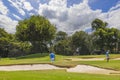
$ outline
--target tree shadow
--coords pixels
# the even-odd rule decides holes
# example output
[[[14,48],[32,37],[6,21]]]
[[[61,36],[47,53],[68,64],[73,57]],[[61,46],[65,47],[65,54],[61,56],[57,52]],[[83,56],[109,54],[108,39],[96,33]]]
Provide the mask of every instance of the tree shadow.
[[[18,59],[28,59],[35,58],[39,58],[44,57],[50,55],[47,53],[38,53],[34,54],[31,54],[23,56],[17,57],[15,58]]]

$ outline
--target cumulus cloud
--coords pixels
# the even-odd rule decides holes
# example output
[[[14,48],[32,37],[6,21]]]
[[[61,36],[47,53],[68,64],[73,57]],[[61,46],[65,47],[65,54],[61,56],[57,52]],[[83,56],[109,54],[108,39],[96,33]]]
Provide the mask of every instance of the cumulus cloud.
[[[13,14],[13,15],[14,17],[19,20],[21,20],[23,19],[18,16],[19,15]]]
[[[102,13],[97,17],[100,18],[102,20],[107,22],[108,23],[108,27],[112,27],[116,28],[120,30],[120,17],[119,19],[120,13],[120,0],[117,5],[112,7],[111,8],[108,12],[104,13]]]
[[[69,32],[73,32],[77,30],[86,30],[91,28],[91,23],[95,18],[99,18],[103,20],[104,21],[108,22],[109,26],[109,27],[113,27],[120,28],[120,24],[119,22],[120,18],[117,16],[120,16],[120,6],[119,1],[117,5],[112,7],[108,12],[104,13],[101,12],[103,11],[99,9],[97,10],[92,10],[88,4],[89,2],[90,4],[90,1],[88,0],[84,0],[79,4],[74,4],[74,5],[69,7],[68,9],[67,5],[67,1],[65,0],[49,0],[51,1],[47,4],[40,4],[39,9],[39,14],[47,17],[51,22],[57,26],[58,30],[66,31]],[[97,0],[92,0],[91,2],[95,2]]]
[[[90,27],[90,25],[91,21],[95,19],[97,16],[101,14],[101,10],[97,10],[95,11],[91,10],[89,6],[88,5],[88,0],[84,0],[83,2],[79,4],[75,4],[72,6],[68,8],[67,5],[67,0],[52,0],[47,4],[40,4],[39,9],[39,14],[47,17],[52,23],[56,25],[59,30],[70,32],[73,32],[77,30],[85,30],[85,29]]]
[[[0,1],[0,13],[4,15],[6,15],[8,12],[9,11],[6,6],[4,6],[3,2]]]
[[[14,13],[12,12],[11,14],[8,6],[7,8],[5,4],[3,4],[2,0],[0,2],[0,8],[1,6],[0,11],[0,28],[4,28],[7,32],[14,33],[16,30],[16,26],[18,22],[18,21],[12,19],[12,18],[16,18],[18,20],[22,20],[22,18],[18,15],[17,15],[15,11]],[[33,8],[30,3],[25,0],[8,0],[11,4],[10,5],[14,8],[12,9],[16,9],[18,12],[20,14],[24,16],[27,16],[25,10],[29,12],[29,10],[30,12]],[[32,15],[31,11],[29,14]],[[11,17],[9,17],[10,14]]]
[[[22,7],[23,7],[23,2],[25,2],[25,0],[7,0],[11,3],[11,7],[12,6],[17,9],[17,10],[20,14],[24,16],[25,14],[25,12]]]
[[[0,28],[4,28],[7,32],[14,33],[15,31],[15,26],[17,25],[17,21],[12,20],[12,19],[7,16],[9,11],[9,9],[4,5],[2,1],[0,1]]]
[[[105,19],[109,24],[110,27],[114,27],[120,29],[120,17],[119,19],[120,13],[120,4],[116,5],[116,6],[111,8],[109,12],[107,14],[107,18]]]
[[[88,3],[97,1],[95,0],[84,0],[78,4],[73,4],[73,5],[68,7],[67,4],[67,0],[47,0],[48,2],[44,3],[40,2],[43,0],[8,0],[15,9],[17,9],[18,13],[19,13],[24,16],[24,18],[28,17],[29,15],[33,15],[37,13],[38,13],[43,16],[44,16],[49,19],[52,24],[55,24],[58,30],[66,31],[68,33],[74,32],[78,30],[89,30],[91,27],[91,23],[95,18],[99,18],[109,23],[109,27],[114,27],[120,29],[120,22],[119,24],[120,18],[119,19],[120,13],[120,2],[115,6],[112,7],[108,12],[104,13],[102,13],[102,10],[92,10],[88,4]],[[4,5],[3,4],[1,0],[0,2],[0,21],[0,26],[4,27],[8,31],[15,32],[15,27],[17,23],[17,21],[11,20],[13,19],[8,16],[7,15],[9,11],[9,9]],[[15,13],[12,14],[12,15],[19,20],[23,19],[18,15]],[[45,0],[43,1],[45,2]],[[34,12],[36,13],[33,13]]]
[[[18,22],[16,21],[14,21],[8,17],[3,15],[0,15],[0,27],[5,29],[6,31],[10,33],[14,33],[15,31],[15,26],[16,26]]]
[[[29,2],[25,2],[23,3],[24,5],[24,9],[28,10],[26,11],[31,11],[33,8]]]

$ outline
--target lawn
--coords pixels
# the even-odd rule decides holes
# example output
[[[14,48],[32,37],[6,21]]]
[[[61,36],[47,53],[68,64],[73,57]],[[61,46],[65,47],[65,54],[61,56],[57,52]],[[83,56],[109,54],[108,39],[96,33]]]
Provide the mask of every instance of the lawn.
[[[45,64],[48,63],[46,64],[51,64],[63,67],[72,67],[76,65],[81,64],[91,65],[99,67],[112,69],[117,70],[119,70],[120,72],[120,60],[109,60],[111,61],[107,63],[105,60],[101,61],[75,61],[67,60],[65,59],[72,58],[79,58],[83,59],[92,58],[103,58],[106,56],[104,55],[95,55],[79,56],[66,56],[56,55],[56,59],[54,63],[51,63],[49,57],[49,55],[47,54],[34,54],[26,56],[25,56],[14,58],[4,58],[0,59],[0,65],[5,65],[22,64],[37,64],[41,63]],[[0,71],[0,80],[120,80],[120,75],[106,75],[90,74],[73,73],[69,73],[64,70],[39,70],[37,71],[14,71],[10,72],[4,71]],[[112,59],[113,58],[120,58],[120,54],[114,55],[116,54],[112,55],[114,54],[110,55]]]
[[[101,61],[77,61],[65,60],[68,58],[80,58],[84,59],[89,58],[103,58],[106,56],[104,55],[95,55],[79,56],[66,56],[56,55],[56,61],[53,63],[52,64],[63,67],[72,67],[79,64],[83,64],[95,66],[103,68],[113,69],[116,70],[120,70],[120,60],[109,60],[111,61],[107,63],[105,60]],[[33,54],[31,55],[25,56],[14,58],[2,58],[0,61],[0,65],[5,65],[20,64],[36,64],[41,63],[46,64],[44,63],[51,64],[51,62],[50,62],[48,54],[41,54],[43,55],[39,54]],[[111,54],[110,57],[113,58],[120,58],[120,54]]]
[[[68,73],[64,70],[46,70],[42,71],[21,71],[7,72],[0,72],[0,80],[120,80],[120,76],[116,75],[103,75],[91,74],[87,74],[73,73]]]

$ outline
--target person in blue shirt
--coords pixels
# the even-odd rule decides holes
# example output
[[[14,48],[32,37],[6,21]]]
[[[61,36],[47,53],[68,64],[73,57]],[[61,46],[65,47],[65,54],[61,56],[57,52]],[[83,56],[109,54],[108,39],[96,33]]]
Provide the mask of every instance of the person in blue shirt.
[[[108,63],[109,61],[109,52],[111,51],[107,50],[106,53],[106,59]]]
[[[50,54],[50,59],[52,62],[55,61],[55,55],[52,51]]]

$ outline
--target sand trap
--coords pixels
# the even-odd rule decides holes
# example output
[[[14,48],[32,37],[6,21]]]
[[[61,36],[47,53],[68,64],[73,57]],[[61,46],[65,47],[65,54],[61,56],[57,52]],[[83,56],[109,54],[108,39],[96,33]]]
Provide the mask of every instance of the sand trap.
[[[68,58],[65,60],[77,61],[102,61],[106,59],[104,58],[90,58],[86,59],[78,58]],[[112,58],[114,59],[109,59],[112,60],[120,60],[120,58]]]
[[[67,69],[67,72],[73,72],[86,73],[99,74],[120,74],[120,71],[109,70],[100,68],[87,65],[77,65],[77,66],[73,68]]]
[[[28,70],[47,70],[50,69],[48,70],[53,69],[62,69],[64,68],[60,68],[52,65],[46,64],[36,64],[32,65],[19,65],[5,66],[0,66],[0,71],[15,71]]]
[[[46,70],[61,69],[66,69],[67,72],[71,72],[84,73],[100,74],[119,74],[120,76],[120,71],[116,71],[112,70],[103,69],[91,66],[85,65],[77,65],[76,67],[72,68],[63,68],[57,67],[53,65],[47,64],[34,64],[32,65],[19,65],[5,66],[0,66],[0,71],[17,71],[32,70]]]
[[[112,60],[120,60],[120,58],[115,58]]]
[[[96,60],[101,61],[105,59],[106,58],[93,58],[87,59],[75,58],[71,58],[71,61],[96,61],[94,60],[98,61]]]

